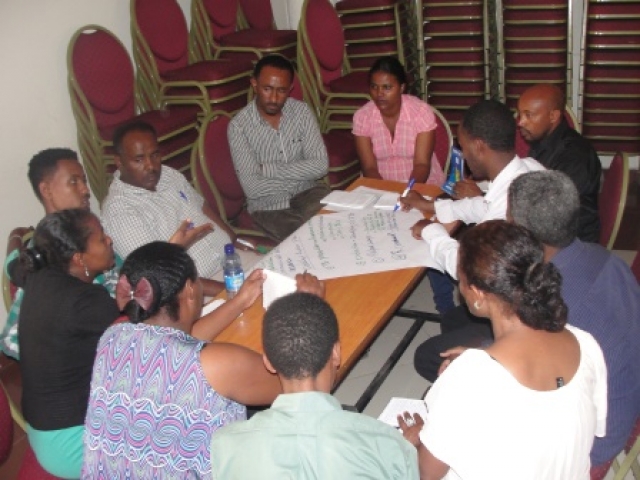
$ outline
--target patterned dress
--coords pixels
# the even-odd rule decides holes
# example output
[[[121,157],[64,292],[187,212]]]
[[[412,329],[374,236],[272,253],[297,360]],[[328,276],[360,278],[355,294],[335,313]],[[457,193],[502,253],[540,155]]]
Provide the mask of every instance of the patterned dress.
[[[231,422],[247,419],[245,407],[216,393],[205,378],[200,362],[200,352],[205,343],[179,330],[149,325],[128,323],[116,325],[108,329],[100,340],[95,361],[86,421],[85,448],[82,478],[98,479],[143,478],[211,478],[210,455],[211,435],[219,428]]]

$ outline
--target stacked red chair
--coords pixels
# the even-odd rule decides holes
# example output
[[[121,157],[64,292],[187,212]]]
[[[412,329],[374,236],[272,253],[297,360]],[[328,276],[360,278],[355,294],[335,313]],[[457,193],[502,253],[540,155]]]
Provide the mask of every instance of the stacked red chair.
[[[489,90],[487,15],[486,0],[471,0],[463,2],[456,0],[421,0],[422,10],[422,36],[424,40],[424,55],[426,71],[425,80],[425,100],[442,113],[455,133],[465,111],[472,105],[483,99],[488,98]]]
[[[571,103],[572,91],[571,47],[572,29],[569,0],[502,0],[502,8],[498,15],[500,73],[500,92],[502,99],[512,109],[516,108],[518,99],[523,91],[535,84],[544,83],[557,85],[566,95],[567,103]]]
[[[598,152],[609,154],[620,151],[632,154],[640,154],[640,0],[588,0],[585,5],[581,57],[579,115],[584,137],[588,137]]]
[[[151,124],[156,129],[164,163],[188,174],[191,148],[197,137],[197,118],[198,108],[191,106],[170,106],[160,110],[153,109],[137,115],[133,65],[125,47],[111,32],[97,25],[89,25],[79,29],[71,39],[68,49],[68,81],[70,97],[78,133],[78,142],[85,169],[93,193],[100,202],[106,196],[114,167],[112,137],[116,128],[125,123],[138,120]]]
[[[239,0],[192,0],[191,9],[190,47],[192,60],[209,60],[221,58],[230,60],[241,59],[255,61],[265,55],[275,53],[282,55],[296,62],[297,48],[297,32],[293,30],[278,30],[273,28],[273,16],[269,1],[245,0],[245,9],[241,11]],[[245,28],[241,28],[239,18],[243,19]],[[257,29],[252,23],[257,24]]]
[[[157,108],[167,102],[195,105],[201,108],[203,115],[217,109],[233,113],[246,106],[249,92],[249,80],[252,70],[252,63],[247,60],[214,60],[190,62],[189,44],[189,34],[185,17],[177,0],[131,0],[131,28],[134,58],[137,69],[136,77],[139,99],[145,110]]]
[[[334,129],[351,129],[353,113],[369,100],[368,71],[352,71],[345,55],[345,41],[344,32],[337,13],[329,0],[304,0],[298,31],[298,71],[304,90],[304,98],[314,111],[319,119],[320,127],[323,132]]]
[[[400,27],[399,8],[399,0],[340,0],[335,7],[338,13],[344,32],[346,47],[346,52],[352,71],[359,70],[367,71],[376,59],[382,56],[390,55],[397,56],[404,65],[402,38]]]

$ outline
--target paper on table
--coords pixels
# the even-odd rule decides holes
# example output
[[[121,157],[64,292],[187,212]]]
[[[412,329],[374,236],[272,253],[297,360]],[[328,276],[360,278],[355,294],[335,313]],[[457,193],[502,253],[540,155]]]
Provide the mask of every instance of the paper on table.
[[[225,299],[216,299],[202,306],[201,317],[202,317],[210,313],[216,309],[220,306],[225,303]]]
[[[412,399],[397,397],[392,397],[383,411],[377,419],[393,427],[398,427],[397,416],[403,414],[404,412],[408,412],[412,414],[417,413],[424,419],[426,419],[427,411],[426,405],[424,401],[419,399]]]
[[[321,200],[321,203],[326,204],[328,208],[335,206],[342,209],[344,208],[360,210],[370,206],[375,202],[377,197],[373,194],[356,192],[354,191],[351,192],[335,190]]]
[[[377,201],[374,205],[374,208],[384,210],[394,210],[395,207],[398,200],[399,194],[395,192],[387,192],[382,194],[381,194]]]
[[[267,309],[273,301],[287,294],[295,292],[297,287],[295,279],[286,276],[270,270],[264,269],[264,273],[266,277],[263,287],[263,308]]]

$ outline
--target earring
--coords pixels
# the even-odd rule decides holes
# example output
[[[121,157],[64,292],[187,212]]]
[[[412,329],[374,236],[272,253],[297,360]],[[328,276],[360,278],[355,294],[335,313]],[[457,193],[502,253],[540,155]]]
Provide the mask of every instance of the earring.
[[[473,306],[475,310],[479,310],[480,309],[480,305],[478,301],[479,300],[476,300],[473,305]]]
[[[84,272],[86,277],[89,277],[90,275],[89,271],[85,263],[81,259],[81,262],[84,268]]]

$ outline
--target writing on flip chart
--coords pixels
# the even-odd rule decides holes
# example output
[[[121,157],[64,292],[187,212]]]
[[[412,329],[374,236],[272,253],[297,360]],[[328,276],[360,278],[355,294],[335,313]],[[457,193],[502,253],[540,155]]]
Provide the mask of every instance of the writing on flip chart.
[[[425,241],[412,238],[410,227],[424,217],[418,212],[397,212],[373,209],[357,210],[315,216],[273,250],[258,263],[254,268],[265,268],[291,277],[306,270],[321,279],[328,279],[428,265],[428,249]]]

